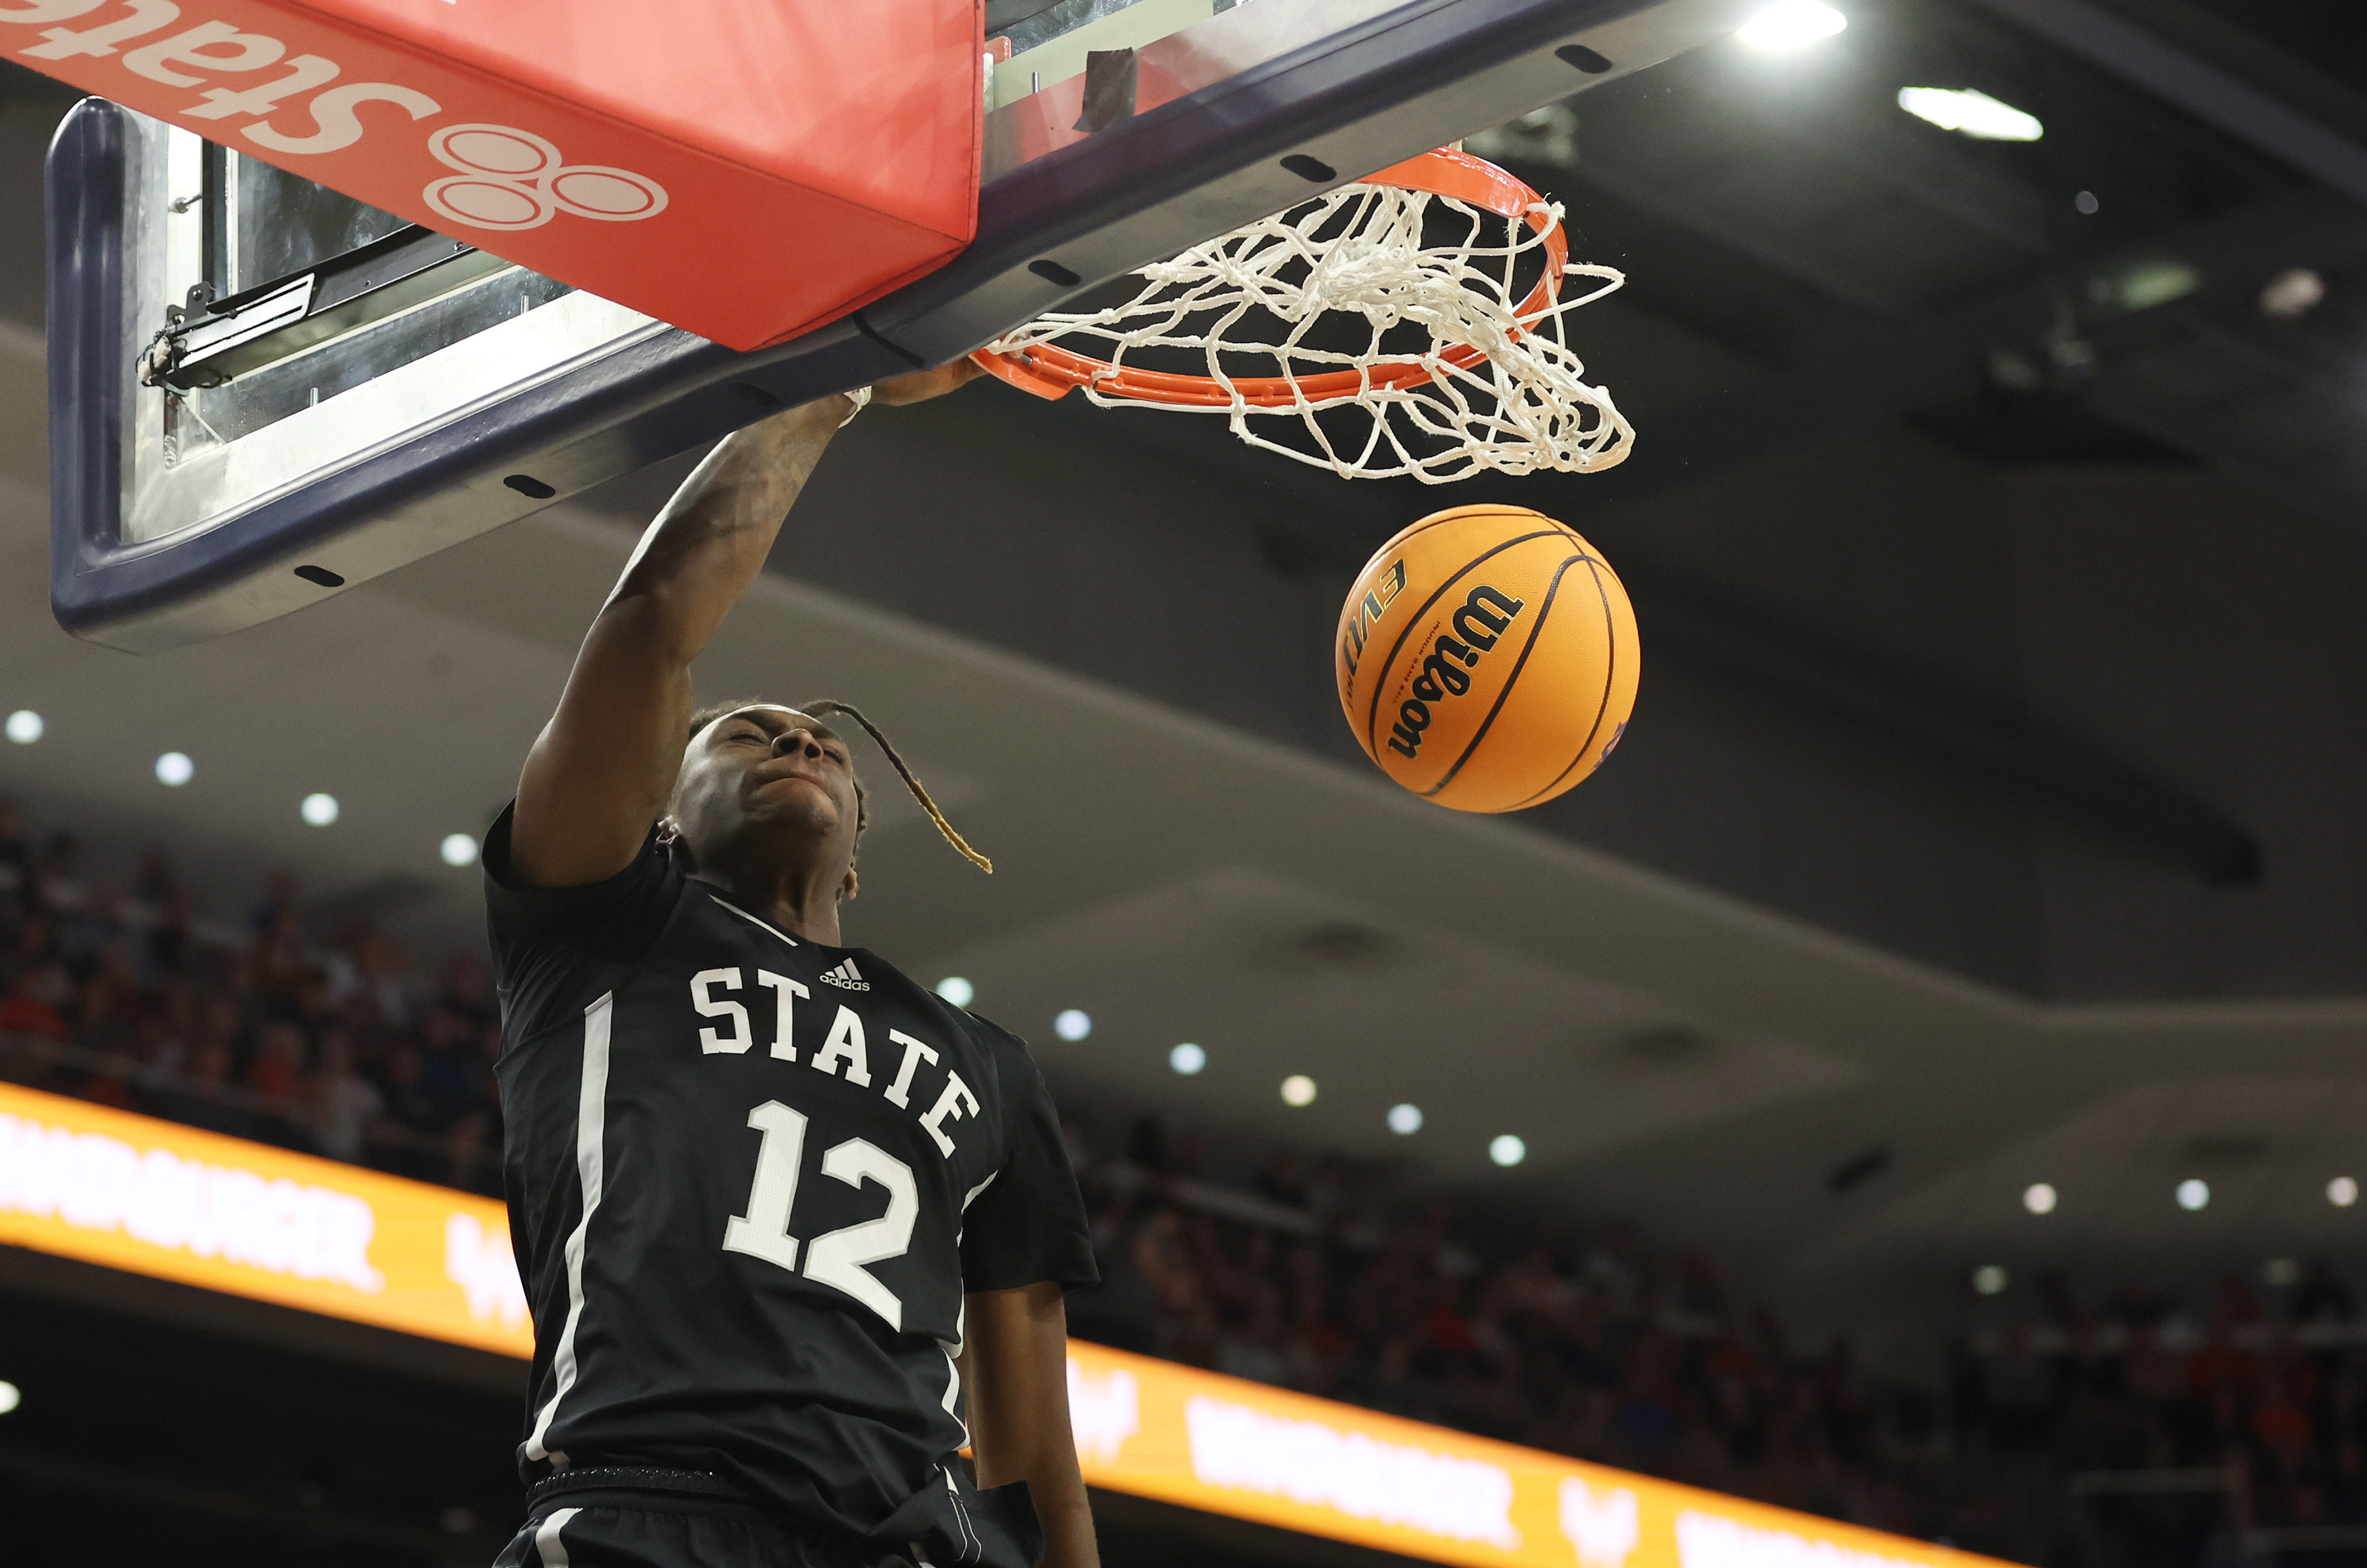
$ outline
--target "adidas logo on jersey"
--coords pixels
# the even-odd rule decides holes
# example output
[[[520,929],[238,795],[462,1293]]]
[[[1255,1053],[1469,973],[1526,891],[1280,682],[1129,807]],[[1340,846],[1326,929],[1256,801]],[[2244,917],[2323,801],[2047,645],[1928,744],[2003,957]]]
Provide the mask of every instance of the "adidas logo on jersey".
[[[850,957],[820,976],[821,981],[852,991],[867,991],[870,987],[868,982],[863,978]]]

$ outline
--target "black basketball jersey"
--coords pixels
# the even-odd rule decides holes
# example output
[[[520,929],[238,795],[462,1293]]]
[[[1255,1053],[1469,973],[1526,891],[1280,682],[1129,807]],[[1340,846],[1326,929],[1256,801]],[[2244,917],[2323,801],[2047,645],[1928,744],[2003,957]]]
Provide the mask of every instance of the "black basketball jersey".
[[[484,844],[489,922],[504,1026],[500,1077],[512,1234],[537,1332],[521,1471],[528,1478],[597,1463],[657,1465],[719,1472],[776,1514],[896,1548],[918,1540],[938,1562],[1007,1558],[951,1456],[967,1439],[956,1369],[965,1292],[1096,1278],[1083,1207],[1046,1087],[1019,1040],[926,991],[866,950],[822,946],[788,936],[682,872],[653,836],[627,870],[601,884],[559,890],[525,887],[511,874],[506,811]]]

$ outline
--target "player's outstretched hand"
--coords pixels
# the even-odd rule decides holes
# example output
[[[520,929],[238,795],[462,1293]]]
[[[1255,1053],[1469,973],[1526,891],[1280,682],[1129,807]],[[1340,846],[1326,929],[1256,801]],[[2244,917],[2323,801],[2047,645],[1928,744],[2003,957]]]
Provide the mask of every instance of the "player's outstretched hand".
[[[900,406],[924,401],[949,393],[986,372],[982,367],[968,355],[944,366],[885,380],[874,385],[872,401],[884,406]]]

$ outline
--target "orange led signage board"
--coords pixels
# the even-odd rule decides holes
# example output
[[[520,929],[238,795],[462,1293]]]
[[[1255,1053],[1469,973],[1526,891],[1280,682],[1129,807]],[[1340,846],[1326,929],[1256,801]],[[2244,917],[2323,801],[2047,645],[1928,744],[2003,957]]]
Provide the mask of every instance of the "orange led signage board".
[[[1081,1466],[1091,1485],[1462,1568],[1987,1568],[1996,1561],[1082,1342],[1070,1342],[1068,1385]],[[13,1086],[0,1085],[0,1242],[525,1359],[533,1346],[499,1201]]]
[[[509,1247],[505,1212],[500,1201],[18,1087],[0,1083],[0,1243],[522,1358],[533,1348],[527,1310]]]
[[[1071,1414],[1082,1471],[1091,1485],[1463,1568],[1988,1568],[1994,1560],[1072,1340],[1069,1371]]]

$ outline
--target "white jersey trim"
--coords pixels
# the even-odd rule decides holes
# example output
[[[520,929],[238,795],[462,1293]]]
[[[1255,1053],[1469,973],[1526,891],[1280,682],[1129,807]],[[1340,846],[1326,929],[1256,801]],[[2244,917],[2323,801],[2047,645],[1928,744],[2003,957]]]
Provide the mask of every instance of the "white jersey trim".
[[[548,1517],[536,1530],[534,1542],[542,1568],[571,1568],[569,1554],[561,1535],[561,1528],[582,1511],[574,1506],[557,1510]]]
[[[527,1445],[527,1457],[537,1461],[553,1457],[545,1443],[559,1404],[575,1383],[579,1371],[574,1343],[584,1306],[583,1274],[588,1228],[603,1197],[605,1108],[614,992],[604,994],[585,1010],[582,1072],[576,1135],[576,1156],[582,1196],[581,1217],[563,1247],[570,1305],[552,1362],[554,1392],[538,1415]]]
[[[730,912],[768,932],[792,947],[800,945],[798,942],[770,924],[741,908],[709,890],[708,896],[719,905]]]

